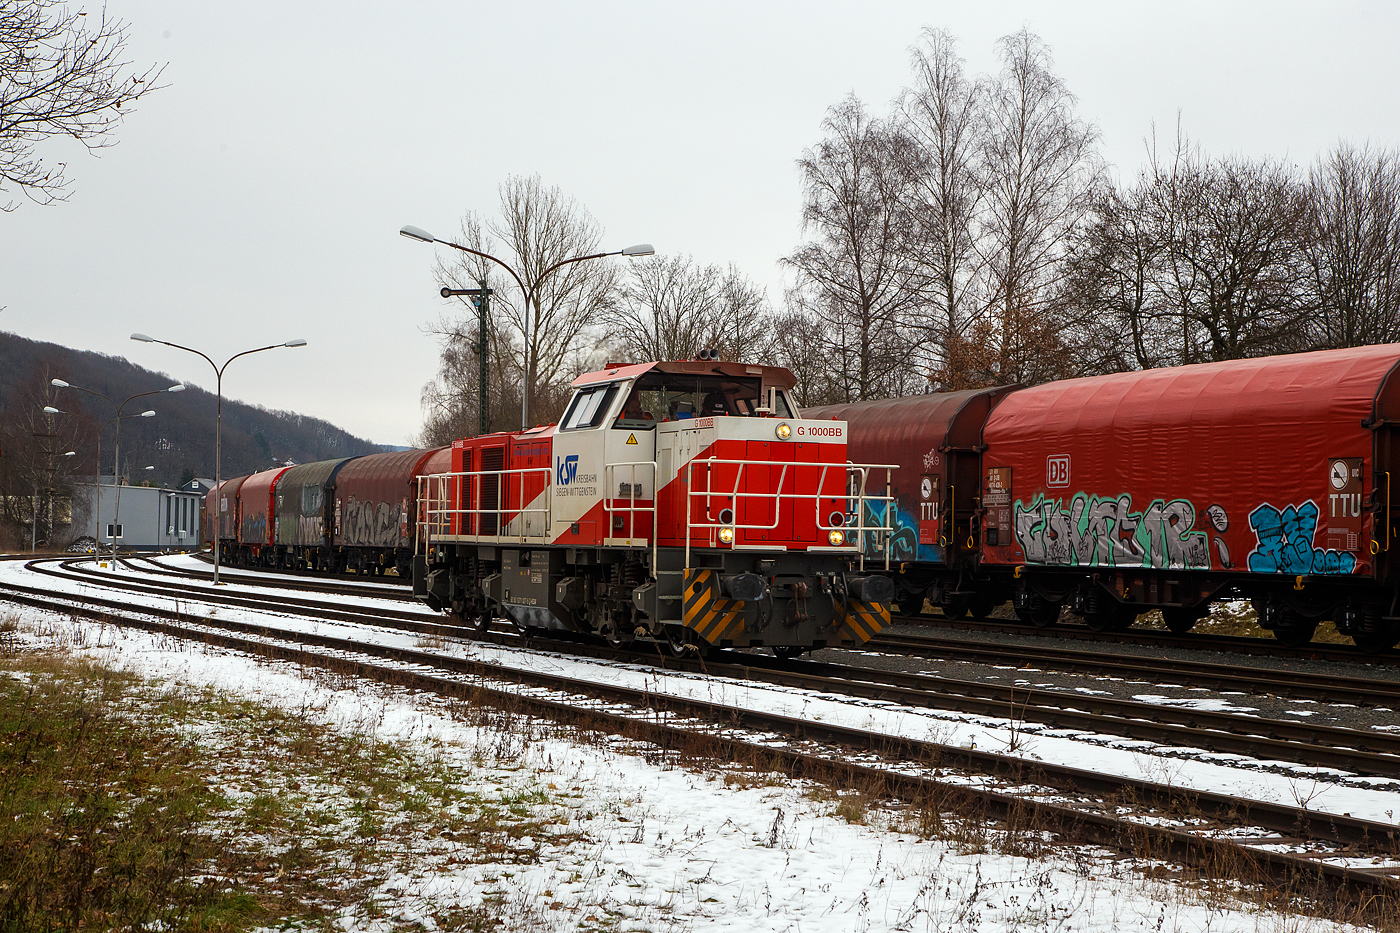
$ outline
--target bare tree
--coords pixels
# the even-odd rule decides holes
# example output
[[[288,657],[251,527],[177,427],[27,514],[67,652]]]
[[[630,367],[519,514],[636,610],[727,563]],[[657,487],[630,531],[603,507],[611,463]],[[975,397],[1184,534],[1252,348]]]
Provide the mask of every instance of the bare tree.
[[[903,187],[907,178],[893,149],[903,143],[885,122],[873,119],[853,95],[829,110],[823,126],[824,139],[799,160],[804,192],[803,222],[814,238],[785,260],[798,274],[795,299],[803,312],[816,315],[822,322],[830,366],[842,375],[842,402],[900,394],[911,377],[910,352],[919,341],[907,324],[921,300],[923,284],[919,268],[911,259]]]
[[[471,315],[454,320],[443,317],[433,329],[441,346],[439,368],[435,378],[424,385],[421,394],[424,422],[415,442],[418,446],[429,447],[443,446],[456,439],[476,436],[480,431],[479,337],[475,311]],[[486,401],[488,406],[488,432],[518,429],[520,408],[518,367],[496,361],[518,361],[519,351],[502,344],[503,336],[498,328],[488,331],[486,352],[493,363]]]
[[[45,414],[44,406],[58,407],[50,380],[58,374],[51,359],[37,362],[20,388],[6,402],[0,414],[0,525],[15,544],[28,545],[32,539],[41,545],[63,543],[53,539],[55,527],[69,511],[76,477],[85,472],[95,470],[95,463],[87,454],[95,447],[97,423],[79,407],[59,415]],[[75,457],[63,456],[67,451],[76,451]]]
[[[120,20],[108,19],[104,8],[100,13],[74,12],[56,0],[0,0],[0,192],[20,192],[40,205],[66,199],[65,162],[44,162],[34,145],[55,136],[72,138],[92,151],[113,144],[109,134],[140,98],[156,89],[162,68],[154,65],[137,75],[124,58],[128,27]],[[0,211],[14,210],[18,201],[0,202]]]
[[[588,212],[556,187],[544,187],[538,176],[512,177],[500,186],[500,218],[483,223],[475,214],[468,214],[462,224],[462,245],[496,256],[520,275],[518,280],[482,258],[459,252],[440,258],[436,274],[440,283],[455,288],[471,288],[485,280],[494,291],[492,329],[502,335],[493,345],[510,356],[497,357],[492,367],[505,376],[514,373],[528,395],[532,420],[548,421],[558,416],[566,394],[562,389],[577,371],[580,352],[592,347],[585,333],[611,303],[618,276],[615,266],[604,262],[571,263],[550,269],[565,260],[597,254],[602,230]]]
[[[1172,351],[1180,326],[1164,308],[1161,291],[1162,260],[1167,243],[1152,207],[1150,185],[1141,184],[1123,193],[1109,185],[1102,186],[1093,199],[1090,220],[1074,236],[1066,256],[1055,317],[1077,322],[1083,333],[1082,345],[1095,348],[1094,359],[1085,362],[1086,374],[1152,368],[1179,361]]]
[[[1400,159],[1394,151],[1373,152],[1344,144],[1313,166],[1308,183],[1307,266],[1318,307],[1312,326],[1314,344],[1323,347],[1346,347],[1400,341]]]
[[[1304,324],[1314,306],[1302,285],[1307,265],[1302,242],[1306,234],[1307,204],[1306,191],[1294,172],[1280,163],[1239,159],[1208,160],[1182,144],[1170,167],[1154,162],[1150,197],[1165,244],[1161,291],[1167,308],[1180,324],[1180,341],[1175,360],[1184,363],[1242,358],[1307,348]]]
[[[630,359],[638,361],[686,359],[708,345],[704,342],[711,332],[715,308],[714,269],[697,265],[690,256],[676,255],[671,257],[657,256],[632,264],[617,293],[615,303],[604,313],[603,324],[608,336],[619,343]]]
[[[1040,38],[1024,30],[1000,40],[1003,69],[989,92],[986,111],[988,124],[980,156],[984,256],[989,274],[989,303],[998,322],[991,335],[997,347],[997,380],[1005,382],[1037,382],[1060,375],[1055,368],[1056,348],[1044,346],[1044,338],[1059,331],[1047,318],[1070,237],[1085,216],[1102,165],[1096,151],[1097,129],[1074,115],[1075,98],[1053,71],[1049,50]]]
[[[982,109],[986,89],[966,78],[953,36],[942,30],[926,29],[911,55],[914,74],[914,86],[905,90],[898,102],[897,119],[910,144],[896,148],[907,180],[905,192],[911,229],[911,255],[926,268],[926,291],[923,308],[931,353],[930,368],[950,369],[949,347],[980,315],[982,304],[978,290],[982,263],[975,243],[975,223],[981,202],[980,182],[975,162],[985,124]]]
[[[842,401],[845,397],[844,387],[834,371],[826,348],[831,342],[819,317],[801,309],[796,295],[791,295],[788,309],[774,316],[772,320],[774,333],[773,360],[791,371],[795,378],[794,397],[798,405],[803,407],[830,404]]]
[[[725,271],[716,266],[702,266],[688,256],[657,257],[633,264],[617,292],[616,299],[603,316],[604,331],[633,360],[689,359],[702,349],[718,350],[723,359],[758,361],[765,357],[772,338],[766,298],[761,288],[750,281],[733,264]]]

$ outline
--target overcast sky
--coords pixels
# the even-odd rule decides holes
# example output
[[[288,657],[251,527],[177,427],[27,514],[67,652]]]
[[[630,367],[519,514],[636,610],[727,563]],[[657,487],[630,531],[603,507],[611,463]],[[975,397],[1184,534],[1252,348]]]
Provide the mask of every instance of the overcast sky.
[[[166,62],[165,89],[143,101],[99,159],[50,143],[44,153],[70,162],[71,199],[53,207],[25,204],[0,220],[0,330],[114,355],[212,389],[213,371],[194,355],[128,340],[132,330],[200,348],[218,360],[255,346],[304,336],[309,347],[271,351],[233,363],[224,382],[229,397],[324,418],[379,443],[405,444],[421,425],[419,392],[436,367],[438,347],[423,329],[444,310],[431,277],[433,248],[396,235],[406,222],[450,238],[465,211],[495,212],[498,185],[507,175],[536,173],[587,207],[605,229],[606,249],[644,242],[709,263],[735,263],[780,303],[785,276],[777,262],[800,242],[800,193],[795,161],[818,137],[825,109],[852,91],[881,115],[910,78],[908,51],[926,25],[953,32],[972,75],[996,70],[996,39],[1025,26],[1045,38],[1084,118],[1100,126],[1103,155],[1125,180],[1137,175],[1153,125],[1169,139],[1177,122],[1210,153],[1280,157],[1305,166],[1341,139],[1400,146],[1399,3],[1135,3],[969,2],[443,3],[208,3],[111,0],[107,12],[129,22],[134,63]]]

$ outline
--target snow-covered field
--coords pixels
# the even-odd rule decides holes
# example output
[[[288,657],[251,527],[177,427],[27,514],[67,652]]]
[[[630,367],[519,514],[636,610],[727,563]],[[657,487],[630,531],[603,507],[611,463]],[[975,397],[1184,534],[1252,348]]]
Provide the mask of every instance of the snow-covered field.
[[[626,743],[581,744],[557,735],[521,742],[482,733],[491,727],[463,722],[438,699],[364,684],[338,688],[283,664],[25,610],[18,612],[26,651],[59,645],[141,676],[215,689],[313,715],[339,729],[370,729],[380,738],[439,757],[456,772],[505,796],[540,791],[552,825],[569,829],[532,863],[463,863],[452,857],[452,844],[435,837],[412,841],[392,873],[373,879],[374,909],[347,909],[340,918],[343,929],[386,929],[416,921],[429,928],[443,904],[501,903],[511,929],[956,930],[1324,930],[1329,923],[1245,908],[1216,891],[1153,880],[1137,866],[1098,851],[1062,848],[1036,859],[1008,856],[989,846],[921,838],[903,810],[853,812],[824,790],[784,779],[650,764]],[[995,749],[1010,738],[1010,724],[994,720],[583,660],[449,642],[444,650],[510,665],[549,666],[576,677],[648,685],[652,691],[767,709],[902,735]],[[1290,801],[1307,794],[1310,806],[1383,820],[1400,807],[1400,790],[1389,784],[1291,766],[1228,761],[1222,756],[1164,757],[1142,742],[1046,731],[1030,739],[1028,754],[1096,769]],[[326,630],[347,627],[222,608],[212,615]],[[416,637],[376,631],[374,641],[413,645]],[[25,574],[19,564],[5,563],[0,570],[6,580]],[[169,608],[170,598],[150,597],[150,604]],[[73,592],[87,584],[57,583]],[[184,612],[199,612],[182,598]]]

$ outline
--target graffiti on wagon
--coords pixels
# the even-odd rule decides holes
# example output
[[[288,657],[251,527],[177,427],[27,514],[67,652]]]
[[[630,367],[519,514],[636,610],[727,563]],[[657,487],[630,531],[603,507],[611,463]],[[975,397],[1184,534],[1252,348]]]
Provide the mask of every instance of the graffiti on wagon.
[[[1062,499],[1038,495],[1027,507],[1019,499],[1015,505],[1014,530],[1028,563],[1067,566],[1111,567],[1146,567],[1172,569],[1210,569],[1210,558],[1206,532],[1195,530],[1196,510],[1188,499],[1155,500],[1140,511],[1134,511],[1130,495],[1104,499],[1081,492],[1072,497],[1067,508]]]

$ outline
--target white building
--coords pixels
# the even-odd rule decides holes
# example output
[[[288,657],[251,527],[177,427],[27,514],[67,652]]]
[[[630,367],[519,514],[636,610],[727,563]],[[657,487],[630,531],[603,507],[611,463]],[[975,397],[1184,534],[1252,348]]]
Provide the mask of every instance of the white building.
[[[111,546],[113,527],[119,519],[118,545],[124,548],[142,550],[176,550],[197,548],[201,542],[202,493],[177,489],[123,485],[118,487],[108,481],[99,485],[91,483],[75,485],[74,495],[88,497],[86,528],[75,524],[72,530],[73,537],[88,536],[106,547]]]

